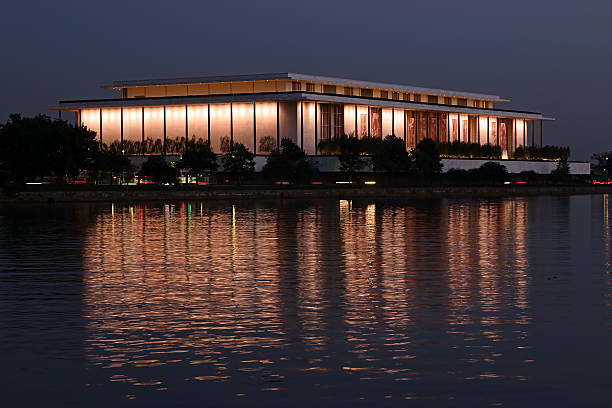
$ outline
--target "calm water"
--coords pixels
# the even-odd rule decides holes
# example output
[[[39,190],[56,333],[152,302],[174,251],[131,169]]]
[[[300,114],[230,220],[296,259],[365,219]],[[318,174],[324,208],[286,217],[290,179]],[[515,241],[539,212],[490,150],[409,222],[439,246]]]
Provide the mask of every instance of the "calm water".
[[[412,201],[330,200],[311,201],[193,202],[0,207],[0,398],[3,406],[206,406],[612,406],[612,328],[611,231],[607,195],[502,199],[452,199]]]

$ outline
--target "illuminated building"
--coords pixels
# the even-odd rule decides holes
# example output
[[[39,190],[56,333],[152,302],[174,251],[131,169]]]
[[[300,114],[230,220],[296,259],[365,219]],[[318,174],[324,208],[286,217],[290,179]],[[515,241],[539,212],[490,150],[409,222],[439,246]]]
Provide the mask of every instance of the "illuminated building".
[[[213,150],[219,154],[229,142],[240,142],[257,155],[266,155],[284,138],[291,139],[310,155],[320,154],[317,147],[320,141],[346,134],[361,137],[382,137],[393,134],[404,140],[407,149],[415,147],[419,140],[429,137],[437,141],[460,141],[501,146],[503,157],[509,157],[518,146],[542,143],[542,121],[547,119],[540,113],[501,109],[496,105],[508,101],[495,95],[408,86],[292,73],[264,74],[151,80],[118,81],[103,87],[120,92],[120,97],[109,99],[61,101],[57,110],[75,112],[77,122],[96,132],[101,143],[109,145],[115,143],[128,155],[179,154],[184,150],[186,141],[191,139],[209,141]]]

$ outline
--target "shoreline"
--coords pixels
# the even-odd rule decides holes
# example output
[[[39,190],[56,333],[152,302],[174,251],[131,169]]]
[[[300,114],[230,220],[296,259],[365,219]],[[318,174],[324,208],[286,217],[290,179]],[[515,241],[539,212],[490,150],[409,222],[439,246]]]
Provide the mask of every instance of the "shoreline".
[[[547,185],[539,186],[530,185],[515,186],[442,186],[420,187],[360,187],[290,188],[237,188],[229,190],[223,189],[173,190],[94,190],[80,191],[76,190],[38,191],[26,191],[16,192],[10,195],[0,195],[0,204],[24,203],[87,202],[117,201],[121,202],[138,201],[204,200],[279,199],[330,198],[338,199],[349,198],[371,198],[392,199],[462,197],[501,197],[545,195],[612,194],[612,185],[554,186]]]

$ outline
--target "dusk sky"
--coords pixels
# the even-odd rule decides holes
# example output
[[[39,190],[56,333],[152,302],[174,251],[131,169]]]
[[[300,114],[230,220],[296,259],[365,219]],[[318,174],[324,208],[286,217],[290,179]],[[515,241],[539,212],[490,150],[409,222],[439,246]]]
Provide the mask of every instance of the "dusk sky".
[[[0,103],[0,122],[5,122],[10,113],[33,115],[40,112],[55,115],[46,108],[57,106],[58,100],[116,96],[98,86],[117,80],[269,72],[299,72],[420,86],[496,94],[513,101],[497,106],[542,112],[557,121],[544,124],[544,144],[570,145],[573,160],[587,160],[592,153],[612,149],[609,120],[612,60],[612,4],[609,0],[581,1],[438,1],[420,2],[398,1],[277,1],[102,1],[10,1],[4,4],[0,34],[3,58],[0,66],[3,94]]]

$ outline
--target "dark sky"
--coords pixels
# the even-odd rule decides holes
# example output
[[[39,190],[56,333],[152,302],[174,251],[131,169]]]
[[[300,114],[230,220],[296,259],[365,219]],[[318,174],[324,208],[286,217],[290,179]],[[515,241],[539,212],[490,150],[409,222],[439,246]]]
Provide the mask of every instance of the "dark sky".
[[[539,111],[557,120],[544,126],[545,143],[571,146],[573,159],[585,160],[594,152],[612,149],[609,120],[612,96],[611,68],[612,64],[612,1],[606,0],[424,1],[321,0],[298,1],[113,1],[10,1],[3,5],[0,28],[2,95],[0,99],[0,121],[4,122],[10,113],[35,114],[57,104],[57,100],[96,97],[110,97],[115,94],[98,87],[114,80],[267,72],[299,72],[496,94],[513,100],[504,107]]]

